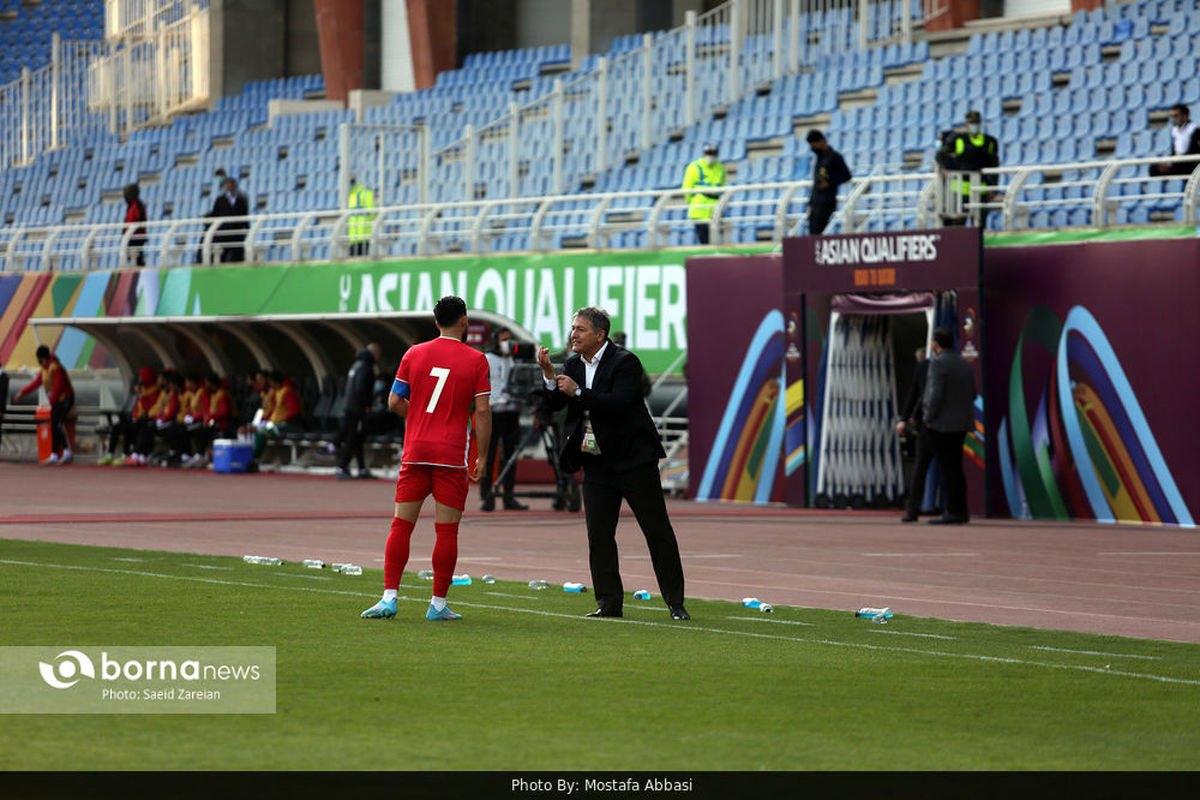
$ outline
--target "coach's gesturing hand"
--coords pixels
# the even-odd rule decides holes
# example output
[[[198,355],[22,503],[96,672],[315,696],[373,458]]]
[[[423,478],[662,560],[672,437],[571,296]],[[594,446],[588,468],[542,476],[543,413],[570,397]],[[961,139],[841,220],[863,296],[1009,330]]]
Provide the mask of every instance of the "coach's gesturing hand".
[[[542,346],[538,347],[537,362],[542,369],[545,380],[550,381],[555,381],[555,376],[554,367],[550,360],[548,348]]]

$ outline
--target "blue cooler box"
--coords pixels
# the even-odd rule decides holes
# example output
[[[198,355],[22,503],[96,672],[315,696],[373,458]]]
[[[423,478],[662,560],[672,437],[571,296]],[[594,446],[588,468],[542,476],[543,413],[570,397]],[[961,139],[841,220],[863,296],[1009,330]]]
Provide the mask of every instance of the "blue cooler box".
[[[245,473],[249,463],[252,459],[253,447],[252,443],[231,439],[216,439],[213,443],[213,471],[219,473]]]

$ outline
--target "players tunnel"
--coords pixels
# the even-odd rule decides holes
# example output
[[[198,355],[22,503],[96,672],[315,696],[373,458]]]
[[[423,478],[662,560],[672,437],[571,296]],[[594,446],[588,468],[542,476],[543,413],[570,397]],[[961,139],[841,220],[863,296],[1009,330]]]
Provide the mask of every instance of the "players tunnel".
[[[786,503],[795,506],[855,506],[896,504],[904,497],[908,473],[895,427],[899,406],[912,380],[915,350],[928,344],[932,328],[942,324],[955,332],[957,348],[975,365],[977,388],[982,388],[980,305],[981,236],[976,228],[945,229],[785,239],[782,254],[696,256],[687,260],[688,364],[690,493],[696,499]],[[976,397],[976,430],[967,439],[969,506],[973,512],[983,510],[982,399]]]

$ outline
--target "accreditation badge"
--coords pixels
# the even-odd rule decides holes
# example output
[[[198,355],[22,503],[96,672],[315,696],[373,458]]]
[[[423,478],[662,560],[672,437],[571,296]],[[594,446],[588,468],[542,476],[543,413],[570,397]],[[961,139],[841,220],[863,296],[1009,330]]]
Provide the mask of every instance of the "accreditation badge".
[[[581,452],[592,455],[600,455],[600,450],[591,424],[590,419],[585,421],[585,425],[581,447]]]

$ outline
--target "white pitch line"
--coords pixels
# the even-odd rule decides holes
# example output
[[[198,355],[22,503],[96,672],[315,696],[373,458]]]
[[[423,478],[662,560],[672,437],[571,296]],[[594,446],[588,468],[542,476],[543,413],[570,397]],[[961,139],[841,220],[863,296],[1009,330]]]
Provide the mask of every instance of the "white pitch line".
[[[944,552],[942,553],[862,553],[862,557],[897,558],[907,558],[911,557],[915,558],[930,557],[978,557],[981,553],[973,552]]]
[[[484,594],[496,596],[509,597],[524,599],[540,599],[536,596],[532,596],[490,591],[485,591]]]
[[[1161,660],[1161,657],[1133,654],[1115,653],[1094,651],[1057,648],[1045,646],[1029,646],[1032,649],[1055,652],[1089,655],[1128,658],[1147,660]]]
[[[210,565],[194,564],[182,564],[179,566],[210,570],[231,571],[236,568],[231,567]]]
[[[1200,556],[1200,551],[1104,551],[1097,554],[1104,556]]]
[[[146,561],[146,559],[129,557],[114,557],[110,560],[125,562],[141,563]]]
[[[942,639],[943,640],[957,640],[957,637],[952,636],[924,633],[910,632],[890,630],[876,627],[869,629],[876,633],[916,637]]]
[[[281,577],[298,578],[307,579],[326,580],[324,581],[332,580],[332,577],[328,576],[301,574],[280,573]]]
[[[813,627],[816,624],[800,621],[773,619],[765,617],[735,616],[727,616],[726,619],[737,620],[744,620],[762,622],[767,622],[777,624],[784,624]]]
[[[811,639],[718,628],[711,628],[677,622],[658,622],[617,618],[606,620],[608,624],[638,625],[662,628],[667,630],[719,634],[809,644],[987,662],[1013,664],[1149,680],[1164,683],[1195,686],[1200,686],[1200,680],[1186,679],[1143,673],[1128,672],[1084,665],[1072,665],[987,655],[884,646],[827,639]],[[254,583],[139,571],[61,564],[0,559],[0,564],[19,566],[51,568],[150,577],[201,583],[360,597],[374,597],[375,594],[309,587]],[[595,624],[593,620],[573,614],[523,608],[456,601],[457,606],[485,609],[584,621],[588,624]],[[397,599],[425,604],[427,599],[401,596]]]

